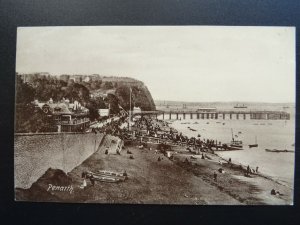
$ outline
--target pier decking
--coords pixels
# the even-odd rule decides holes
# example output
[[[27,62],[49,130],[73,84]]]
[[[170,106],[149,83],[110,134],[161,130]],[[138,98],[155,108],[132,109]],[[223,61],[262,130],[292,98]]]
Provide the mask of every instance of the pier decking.
[[[223,110],[211,112],[188,111],[161,111],[151,111],[133,112],[133,115],[155,115],[157,119],[158,117],[163,120],[169,120],[173,119],[177,120],[182,119],[229,119],[245,120],[247,119],[260,120],[290,120],[290,114],[286,112],[282,111],[256,111],[252,110],[244,111],[229,111]]]

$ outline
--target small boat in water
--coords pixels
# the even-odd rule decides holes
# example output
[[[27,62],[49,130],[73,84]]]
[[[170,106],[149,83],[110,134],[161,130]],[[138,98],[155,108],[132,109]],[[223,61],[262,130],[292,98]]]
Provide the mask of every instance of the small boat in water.
[[[242,150],[243,148],[243,142],[239,140],[235,140],[233,135],[233,131],[231,128],[232,138],[232,139],[230,143],[227,148],[230,150]]]
[[[249,148],[258,147],[258,144],[251,144],[250,143]]]
[[[243,142],[241,141],[235,140],[233,139],[230,144],[230,148],[231,147],[239,149],[242,149],[243,147]]]
[[[229,144],[224,144],[220,145],[217,145],[210,148],[214,151],[232,151],[239,150],[243,150],[243,148],[239,147],[232,146]]]
[[[255,144],[251,144],[250,143],[249,148],[258,147],[257,141],[257,137],[255,135]]]
[[[269,149],[265,149],[265,151],[270,152],[279,153],[284,152],[282,153],[291,152],[293,153],[295,151],[291,150],[283,149],[285,150],[272,149],[274,150]]]

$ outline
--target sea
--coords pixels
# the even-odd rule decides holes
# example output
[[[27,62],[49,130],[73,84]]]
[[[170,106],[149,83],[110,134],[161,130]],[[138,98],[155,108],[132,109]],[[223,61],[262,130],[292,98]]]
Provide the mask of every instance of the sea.
[[[223,143],[229,143],[232,139],[232,132],[235,139],[243,141],[244,146],[243,150],[229,151],[221,151],[215,152],[227,161],[230,157],[233,163],[249,166],[254,169],[259,166],[258,171],[292,188],[294,183],[294,175],[295,153],[276,153],[264,151],[266,149],[285,149],[295,151],[295,115],[292,111],[290,120],[271,120],[231,119],[194,119],[170,120],[170,126],[174,128],[178,131],[189,137],[201,135],[201,139],[211,139],[219,141]],[[255,144],[257,140],[258,147],[249,148],[248,144]]]

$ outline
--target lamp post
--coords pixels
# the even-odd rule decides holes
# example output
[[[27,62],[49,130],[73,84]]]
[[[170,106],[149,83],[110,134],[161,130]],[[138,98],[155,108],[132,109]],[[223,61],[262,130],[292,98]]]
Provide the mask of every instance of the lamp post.
[[[131,100],[132,90],[130,87],[130,105],[129,112],[128,127],[129,131],[131,131]]]

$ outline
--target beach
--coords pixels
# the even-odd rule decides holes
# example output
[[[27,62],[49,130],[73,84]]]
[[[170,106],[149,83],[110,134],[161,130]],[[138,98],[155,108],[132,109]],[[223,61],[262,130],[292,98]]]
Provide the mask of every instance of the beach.
[[[115,149],[116,142],[111,142],[111,138],[108,134],[99,149],[86,160],[67,174],[54,168],[50,169],[28,189],[16,189],[16,200],[67,202],[114,203],[126,203],[133,204],[137,203],[154,204],[231,205],[291,205],[293,201],[293,189],[289,186],[260,172],[245,177],[246,169],[238,160],[233,158],[232,163],[228,162],[228,157],[222,157],[212,152],[204,152],[206,158],[202,159],[202,154],[191,153],[185,146],[174,147],[172,151],[172,157],[167,157],[166,151],[159,151],[153,143],[143,143],[143,148],[137,140],[125,145],[120,153],[105,154],[106,148]],[[83,180],[82,173],[86,171],[96,172],[100,170],[104,170],[127,173],[129,178],[124,181],[113,183],[95,181],[94,186],[88,179],[86,188],[81,188]],[[58,185],[71,185],[74,190],[72,194],[49,190],[49,184]],[[276,195],[271,194],[272,189],[276,190]]]

